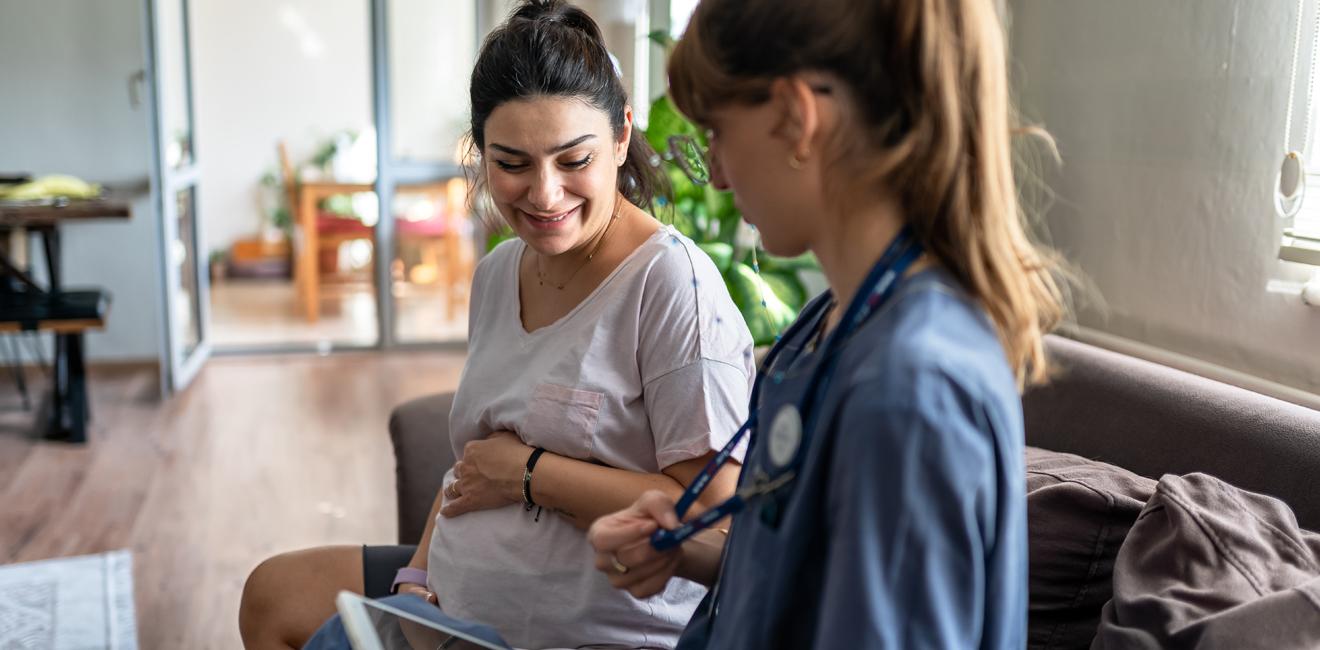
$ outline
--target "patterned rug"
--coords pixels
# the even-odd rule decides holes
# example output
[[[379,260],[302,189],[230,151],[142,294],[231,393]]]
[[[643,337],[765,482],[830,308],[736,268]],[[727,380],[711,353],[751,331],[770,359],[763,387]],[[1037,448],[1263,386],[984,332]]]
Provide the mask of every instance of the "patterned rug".
[[[0,566],[0,650],[37,650],[92,649],[131,650],[137,647],[133,592],[131,554],[126,549],[103,554]]]

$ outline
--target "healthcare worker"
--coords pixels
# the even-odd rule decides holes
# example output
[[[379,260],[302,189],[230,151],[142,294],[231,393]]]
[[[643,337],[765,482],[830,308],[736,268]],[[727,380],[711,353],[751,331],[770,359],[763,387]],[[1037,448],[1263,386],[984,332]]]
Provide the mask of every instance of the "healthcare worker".
[[[1021,388],[1046,376],[1042,337],[1063,311],[1051,255],[1031,243],[1019,211],[1010,151],[1013,130],[1002,33],[993,0],[702,0],[669,60],[670,92],[679,109],[708,130],[711,182],[731,192],[770,253],[789,256],[811,251],[819,260],[830,289],[810,303],[762,363],[742,435],[707,467],[708,476],[741,440],[750,440],[736,497],[703,513],[689,506],[702,489],[700,477],[677,502],[658,491],[645,494],[627,509],[599,519],[589,531],[598,566],[615,586],[640,597],[659,592],[675,576],[712,587],[679,641],[679,648],[1015,648],[1026,644],[1027,565]]]

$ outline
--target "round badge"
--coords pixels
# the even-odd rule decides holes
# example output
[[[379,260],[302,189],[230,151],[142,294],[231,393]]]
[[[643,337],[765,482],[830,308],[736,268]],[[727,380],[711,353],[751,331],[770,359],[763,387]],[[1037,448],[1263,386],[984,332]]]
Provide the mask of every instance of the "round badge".
[[[772,423],[768,444],[768,449],[771,461],[776,467],[781,468],[785,467],[793,461],[801,444],[802,432],[802,421],[797,408],[791,404],[780,409]]]

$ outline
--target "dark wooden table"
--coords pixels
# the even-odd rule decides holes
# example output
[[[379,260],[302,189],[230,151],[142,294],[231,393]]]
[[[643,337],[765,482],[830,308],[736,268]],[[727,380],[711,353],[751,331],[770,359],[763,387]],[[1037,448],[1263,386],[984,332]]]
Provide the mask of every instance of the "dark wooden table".
[[[112,197],[81,200],[58,200],[52,204],[33,205],[13,204],[0,200],[0,222],[7,226],[18,225],[30,227],[55,225],[67,221],[111,218],[128,219],[131,215],[129,201]]]
[[[48,278],[46,286],[41,286],[30,274],[26,259],[15,261],[7,247],[0,247],[0,275],[8,276],[22,286],[20,290],[40,295],[55,295],[65,291],[62,282],[60,229],[63,225],[83,221],[112,219],[127,220],[132,216],[128,200],[110,197],[86,200],[61,200],[46,204],[20,204],[0,202],[0,231],[24,233],[35,232],[40,235],[45,255]],[[45,425],[46,438],[82,442],[86,442],[86,423],[90,414],[87,401],[83,333],[89,325],[98,326],[102,323],[70,322],[53,322],[48,325],[42,324],[35,329],[54,331],[55,341],[52,395]],[[24,328],[16,323],[0,324],[0,331],[19,331]],[[22,234],[22,241],[26,244],[26,234]]]

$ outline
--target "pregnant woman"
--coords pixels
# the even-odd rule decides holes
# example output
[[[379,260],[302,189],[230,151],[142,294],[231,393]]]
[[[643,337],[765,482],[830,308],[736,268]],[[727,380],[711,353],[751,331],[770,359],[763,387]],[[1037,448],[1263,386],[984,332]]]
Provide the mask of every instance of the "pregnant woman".
[[[583,532],[598,517],[625,507],[650,489],[677,497],[736,430],[745,413],[753,370],[751,337],[714,264],[692,242],[645,212],[660,181],[644,139],[633,135],[627,98],[593,20],[581,10],[557,0],[524,2],[483,45],[471,79],[472,141],[479,158],[477,188],[518,236],[494,249],[481,263],[474,277],[468,357],[450,417],[450,435],[459,461],[446,475],[433,508],[431,525],[417,547],[330,547],[284,554],[267,560],[248,578],[239,621],[249,648],[299,647],[334,611],[334,594],[344,588],[374,597],[397,591],[417,593],[453,616],[489,624],[516,647],[671,647],[706,591],[694,582],[674,581],[656,598],[640,599],[611,588],[607,578],[594,570],[594,554]],[[709,504],[730,496],[738,469],[731,465],[707,490]]]

